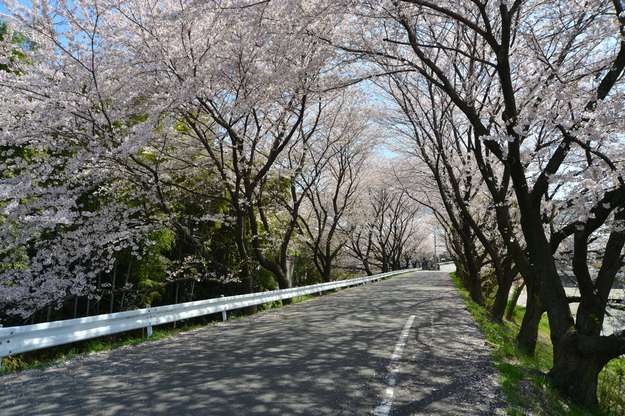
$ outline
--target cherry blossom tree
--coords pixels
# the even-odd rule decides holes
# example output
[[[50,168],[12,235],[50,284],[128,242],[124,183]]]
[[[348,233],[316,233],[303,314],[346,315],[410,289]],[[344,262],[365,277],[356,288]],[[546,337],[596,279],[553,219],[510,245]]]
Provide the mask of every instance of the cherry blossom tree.
[[[68,297],[93,293],[94,279],[111,272],[121,252],[140,258],[155,230],[173,230],[194,255],[173,274],[182,273],[196,256],[201,263],[212,256],[209,227],[228,226],[236,247],[238,263],[235,271],[248,291],[256,289],[259,269],[271,272],[280,287],[291,286],[288,263],[295,237],[304,237],[325,280],[339,252],[346,247],[368,273],[401,268],[418,233],[424,205],[449,232],[448,239],[473,298],[481,303],[491,281],[483,279],[492,268],[497,293],[492,315],[500,320],[513,276],[521,274],[528,291],[528,305],[518,340],[527,352],[533,351],[540,316],[547,312],[555,358],[549,378],[564,393],[586,404],[596,404],[597,375],[607,362],[625,352],[625,332],[602,334],[611,289],[623,271],[625,232],[624,132],[625,6],[621,0],[556,1],[516,0],[255,1],[235,0],[195,2],[137,0],[6,2],[7,20],[0,33],[0,164],[1,312],[26,317],[41,306],[58,305]],[[426,195],[394,183],[398,173],[390,167],[373,169],[364,163],[367,117],[345,102],[341,89],[364,80],[376,82],[393,102],[397,133],[410,140],[405,148],[416,172],[432,174],[423,184],[438,195]],[[562,275],[573,274],[581,296],[570,300],[563,288]],[[571,301],[580,303],[575,317],[568,306]]]
[[[340,110],[327,131],[327,139],[312,146],[327,146],[326,152],[315,151],[310,155],[314,160],[315,173],[307,176],[306,203],[300,215],[300,228],[304,238],[305,245],[311,250],[314,264],[322,280],[327,282],[333,279],[333,270],[339,257],[345,250],[349,237],[344,231],[346,218],[350,213],[357,201],[358,191],[361,183],[365,165],[370,154],[370,148],[374,144],[371,136],[371,127],[366,119],[369,113],[358,101],[362,99],[362,94],[346,91],[338,102]],[[319,156],[325,156],[325,161],[319,160]],[[328,137],[332,139],[328,147]]]
[[[43,2],[31,6],[9,1],[9,30],[16,30],[32,43],[15,71],[1,73],[0,88],[7,105],[2,109],[5,178],[2,185],[5,211],[2,224],[7,268],[3,273],[2,287],[9,304],[27,305],[21,298],[39,285],[42,293],[25,310],[81,292],[88,291],[95,272],[110,270],[115,253],[127,247],[137,247],[151,229],[170,226],[202,255],[206,255],[206,246],[176,209],[181,195],[192,195],[206,211],[193,220],[203,223],[226,222],[234,228],[242,266],[241,275],[251,289],[253,285],[251,258],[263,264],[262,246],[255,231],[260,190],[282,153],[314,132],[321,106],[323,85],[332,75],[322,77],[320,70],[332,56],[332,50],[314,41],[307,32],[323,33],[334,29],[334,22],[315,19],[325,9],[302,2],[215,2],[195,3],[135,1],[75,2]],[[227,216],[214,211],[215,200],[229,202]],[[180,173],[192,171],[185,179]]]
[[[360,188],[357,204],[349,215],[346,226],[350,239],[348,247],[351,256],[359,261],[367,274],[372,274],[375,269],[385,272],[400,269],[405,263],[404,255],[410,246],[408,242],[414,239],[418,241],[424,240],[419,236],[424,226],[422,219],[421,207],[412,200],[401,187],[393,186],[389,183],[387,174],[393,171],[389,163],[385,163],[380,160],[371,160],[368,168],[370,172],[365,185]],[[418,245],[412,249],[417,249]],[[375,169],[372,164],[376,165]]]
[[[623,353],[625,334],[599,335],[605,314],[607,295],[622,264],[622,237],[621,216],[623,201],[622,163],[618,157],[623,148],[621,115],[623,111],[622,73],[625,63],[623,2],[563,2],[549,3],[519,0],[512,2],[432,2],[425,0],[407,0],[378,3],[358,2],[361,27],[349,30],[345,37],[330,40],[346,53],[390,66],[396,71],[414,72],[442,92],[465,118],[474,136],[472,152],[495,205],[500,231],[512,226],[509,206],[516,204],[526,250],[513,239],[504,239],[508,253],[525,279],[537,309],[545,308],[549,317],[555,360],[549,377],[561,390],[577,400],[591,404],[596,402],[597,374],[609,360]],[[575,320],[571,314],[556,262],[559,245],[567,238],[573,238],[578,254],[572,261],[582,300]],[[601,271],[593,281],[588,272],[587,253],[590,239],[602,226],[611,230],[603,250]],[[572,220],[557,230],[553,211]],[[508,182],[514,192],[514,200],[505,192]],[[576,198],[565,198],[574,191]]]
[[[2,221],[0,228],[3,244],[3,266],[0,284],[2,303],[0,307],[7,314],[25,317],[45,305],[58,305],[65,297],[89,292],[97,274],[111,270],[113,253],[128,247],[136,249],[137,243],[151,227],[136,218],[137,210],[128,206],[124,187],[115,180],[116,174],[105,161],[123,152],[124,141],[110,141],[111,113],[98,109],[98,87],[93,81],[93,72],[82,66],[83,62],[74,55],[56,55],[58,50],[50,33],[23,26],[16,33],[10,23],[5,40],[18,33],[29,41],[20,50],[20,59],[10,60],[10,70],[0,71],[0,91],[7,104],[0,111],[2,122]],[[123,135],[139,135],[140,127],[129,127]],[[88,54],[86,44],[81,44],[81,53]]]

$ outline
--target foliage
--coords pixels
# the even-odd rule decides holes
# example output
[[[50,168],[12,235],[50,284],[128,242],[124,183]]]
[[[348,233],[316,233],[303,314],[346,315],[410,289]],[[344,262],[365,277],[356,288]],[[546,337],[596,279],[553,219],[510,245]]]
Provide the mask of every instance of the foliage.
[[[136,279],[136,286],[143,295],[139,305],[144,305],[153,304],[161,298],[164,284],[167,277],[167,272],[170,261],[164,254],[172,249],[175,239],[175,234],[170,229],[165,229],[150,233],[147,238],[148,246],[141,258],[138,262],[134,276]]]
[[[602,325],[609,312],[606,299],[623,274],[625,239],[625,176],[623,131],[625,51],[625,5],[620,1],[549,1],[521,0],[496,2],[407,0],[382,2],[358,1],[344,11],[352,17],[342,36],[331,40],[344,54],[346,67],[354,68],[353,59],[363,66],[353,69],[364,76],[388,75],[377,83],[394,106],[387,123],[405,141],[398,146],[427,188],[417,200],[433,211],[448,235],[447,241],[456,258],[461,276],[476,303],[484,304],[484,289],[497,288],[492,316],[500,320],[512,282],[519,274],[528,289],[528,310],[517,338],[527,351],[532,351],[540,313],[547,310],[553,342],[554,362],[548,374],[561,393],[590,406],[596,403],[597,374],[607,362],[625,353],[625,329],[606,335]],[[579,288],[580,306],[574,317],[562,284],[569,275]],[[489,274],[480,272],[486,265],[493,268],[495,279],[481,280]]]
[[[604,335],[602,323],[616,305],[607,300],[625,265],[625,144],[622,120],[625,112],[625,6],[622,1],[580,0],[546,2],[539,0],[489,1],[467,0],[333,1],[327,0],[160,2],[156,8],[151,0],[81,2],[37,1],[31,6],[12,0],[0,32],[0,170],[0,314],[6,323],[80,314],[210,296],[292,286],[294,268],[308,280],[337,278],[339,267],[389,271],[413,262],[427,239],[422,218],[433,217],[446,232],[444,243],[457,262],[459,275],[476,303],[488,305],[493,319],[501,320],[513,280],[522,279],[528,291],[528,307],[517,337],[524,349],[532,352],[541,314],[547,310],[554,358],[548,374],[560,392],[589,405],[597,403],[596,375],[607,362],[625,353],[625,331]],[[564,276],[573,276],[579,290],[580,306],[574,317],[562,284]],[[372,148],[384,141],[392,142],[392,156],[377,157]]]
[[[7,23],[2,26],[2,64],[12,69],[1,71],[0,94],[6,104],[0,108],[2,164],[0,237],[3,241],[0,280],[0,313],[4,323],[42,320],[52,310],[75,315],[100,312],[104,303],[120,309],[224,292],[245,292],[293,285],[289,261],[306,245],[313,255],[310,259],[326,280],[332,279],[332,269],[344,256],[344,215],[355,204],[359,168],[368,157],[372,136],[371,109],[359,88],[333,88],[344,78],[330,68],[335,64],[336,48],[318,41],[318,36],[331,37],[343,18],[333,1],[262,2],[246,4],[240,1],[183,3],[167,1],[156,9],[149,0],[132,2],[79,2],[70,6],[64,2],[44,1],[29,7],[19,2],[8,2]],[[309,214],[313,209],[328,214],[322,225]]]

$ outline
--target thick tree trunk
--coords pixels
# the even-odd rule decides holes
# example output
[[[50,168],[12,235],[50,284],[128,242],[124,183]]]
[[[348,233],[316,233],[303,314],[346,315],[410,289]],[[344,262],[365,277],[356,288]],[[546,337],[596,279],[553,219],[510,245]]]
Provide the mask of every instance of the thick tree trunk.
[[[538,294],[532,285],[527,285],[527,296],[526,309],[516,341],[520,350],[529,355],[533,355],[535,351],[538,333],[539,325],[542,315],[544,312],[544,308]]]
[[[480,271],[481,267],[477,259],[478,257],[474,237],[471,231],[469,224],[463,221],[461,224],[461,230],[459,230],[459,235],[462,243],[463,253],[464,251],[463,259],[466,265],[466,277],[468,281],[465,283],[466,288],[469,292],[471,299],[478,304],[484,306],[484,301],[482,292]]]
[[[596,391],[598,383],[598,375],[601,370],[609,360],[597,355],[585,355],[580,352],[577,343],[577,336],[574,330],[571,333],[564,336],[559,344],[554,350],[554,363],[552,368],[549,373],[549,379],[556,388],[576,401],[587,406],[595,406],[598,404]]]
[[[483,300],[479,270],[477,268],[474,261],[467,258],[462,252],[462,259],[459,266],[456,270],[456,274],[459,278],[463,286],[469,293],[471,300],[481,305],[483,304]]]
[[[528,281],[528,318],[529,322],[526,341],[531,341],[532,335],[540,320],[536,305],[530,304],[532,286],[540,286],[532,291],[539,292],[540,302],[540,310],[546,309],[549,319],[554,356],[554,362],[549,376],[554,386],[561,392],[577,402],[589,406],[595,406],[597,402],[596,392],[599,372],[611,357],[599,343],[599,338],[605,305],[599,298],[593,300],[593,283],[587,275],[584,280],[584,272],[588,270],[586,264],[577,257],[584,254],[587,246],[583,244],[581,253],[578,246],[574,253],[574,267],[582,296],[582,303],[578,311],[577,327],[570,311],[565,291],[558,274],[553,255],[544,235],[544,231],[538,221],[532,221],[531,211],[522,222],[534,278],[532,282]],[[604,299],[613,283],[610,275],[605,279],[597,277],[597,284],[605,289]],[[620,258],[622,247],[619,242],[616,252]],[[617,353],[623,354],[622,349],[617,349]],[[577,247],[581,241],[576,241]]]
[[[576,325],[567,332],[554,347],[554,363],[549,375],[552,382],[558,389],[576,401],[589,406],[594,406],[598,405],[596,393],[599,373],[609,360],[617,357],[625,351],[625,345],[617,339],[607,340],[611,337],[601,337],[607,294],[612,281],[602,295],[588,295],[583,298],[578,308]],[[621,244],[616,255],[620,257]],[[600,272],[599,281],[603,277]]]
[[[242,269],[242,274],[243,280],[247,293],[253,293],[257,290],[255,280],[252,275],[252,272],[246,260]],[[243,309],[246,314],[253,314],[257,313],[258,309],[258,305],[251,305]]]
[[[369,276],[373,275],[372,271],[368,262],[369,261],[365,261],[367,260],[363,261],[363,266],[367,275]]]
[[[480,305],[484,306],[484,301],[482,291],[480,278],[479,280],[479,271],[476,277],[475,275],[472,279],[472,285],[470,289],[470,295],[473,301]]]

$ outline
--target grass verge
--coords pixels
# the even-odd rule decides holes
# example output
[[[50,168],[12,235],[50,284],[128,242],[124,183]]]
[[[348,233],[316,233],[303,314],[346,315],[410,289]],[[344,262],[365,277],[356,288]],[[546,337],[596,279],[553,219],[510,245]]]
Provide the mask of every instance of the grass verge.
[[[601,408],[591,409],[576,405],[560,395],[548,382],[546,374],[551,367],[553,358],[548,321],[545,314],[540,323],[535,356],[528,356],[517,348],[515,340],[525,309],[521,307],[515,308],[514,321],[500,324],[491,321],[486,309],[473,302],[457,277],[452,273],[452,278],[471,314],[493,350],[493,361],[500,373],[501,386],[508,402],[507,414],[518,416],[524,415],[549,416],[569,415],[578,416],[625,416],[625,359],[612,360],[600,375],[598,392]]]

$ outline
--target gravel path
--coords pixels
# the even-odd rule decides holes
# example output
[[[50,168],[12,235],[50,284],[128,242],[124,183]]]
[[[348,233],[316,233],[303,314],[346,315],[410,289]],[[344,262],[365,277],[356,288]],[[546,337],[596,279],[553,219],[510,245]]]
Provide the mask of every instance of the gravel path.
[[[42,370],[32,370],[0,378],[0,415],[364,415],[389,411],[391,415],[480,415],[503,414],[496,373],[489,360],[489,350],[445,272],[416,272],[379,283],[353,288],[303,303],[186,333],[164,340],[92,355]],[[397,347],[403,329],[406,335],[405,346]],[[404,330],[413,315],[412,326]],[[390,407],[379,406],[386,399]]]

